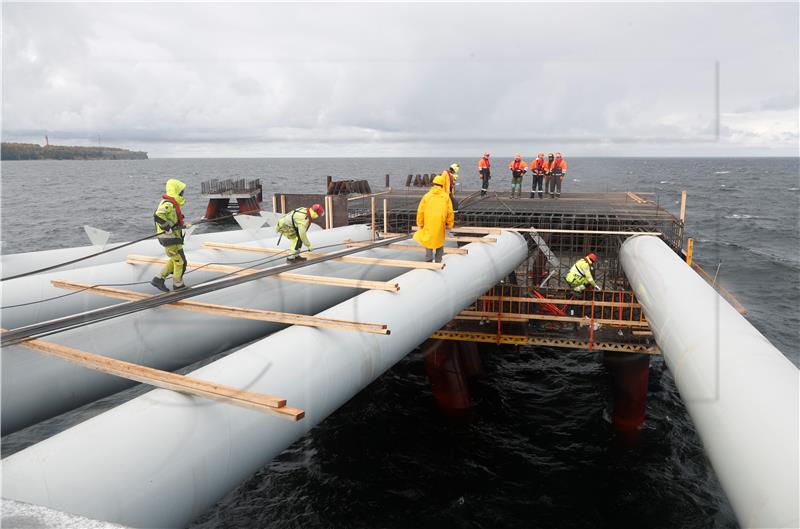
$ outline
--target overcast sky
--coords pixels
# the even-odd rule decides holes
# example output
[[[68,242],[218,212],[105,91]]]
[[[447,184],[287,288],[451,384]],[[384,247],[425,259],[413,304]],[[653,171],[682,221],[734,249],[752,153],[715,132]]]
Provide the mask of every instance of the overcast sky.
[[[42,143],[47,133],[52,144],[115,146],[149,151],[150,157],[195,156],[475,156],[488,149],[497,154],[560,150],[569,155],[683,155],[687,156],[798,155],[799,3],[770,4],[398,3],[236,3],[61,3],[55,4],[2,2],[2,140]]]

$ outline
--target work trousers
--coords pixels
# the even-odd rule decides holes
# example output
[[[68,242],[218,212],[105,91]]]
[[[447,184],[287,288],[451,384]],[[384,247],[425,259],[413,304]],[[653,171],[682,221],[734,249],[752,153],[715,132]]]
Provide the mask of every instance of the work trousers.
[[[558,174],[552,174],[549,178],[549,187],[548,191],[551,197],[559,197],[561,193],[561,181],[562,175]]]
[[[444,247],[440,247],[434,250],[426,248],[426,261],[432,261],[438,263],[442,261]]]
[[[165,246],[164,249],[168,259],[159,276],[163,279],[166,279],[169,275],[173,275],[173,282],[176,286],[182,284],[182,280],[186,267],[186,263],[187,263],[182,244]]]
[[[488,190],[489,185],[489,181],[491,177],[489,169],[481,169],[481,177],[482,181],[481,188],[481,195],[485,195]]]
[[[537,174],[535,172],[532,176],[532,182],[531,197],[529,198],[534,198],[534,194],[538,187],[539,198],[543,198],[543,188],[544,174],[542,173]]]

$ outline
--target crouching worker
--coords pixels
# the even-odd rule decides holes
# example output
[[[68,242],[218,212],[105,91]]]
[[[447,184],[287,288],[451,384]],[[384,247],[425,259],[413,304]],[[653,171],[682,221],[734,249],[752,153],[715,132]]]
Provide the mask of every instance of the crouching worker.
[[[307,247],[308,251],[312,251],[313,247],[307,236],[307,231],[312,221],[324,215],[324,210],[322,206],[318,204],[314,204],[308,208],[297,208],[287,214],[279,220],[276,226],[276,232],[286,237],[290,242],[291,247],[290,254],[287,258],[287,262],[305,261],[307,259],[298,254],[303,244]]]
[[[441,262],[443,256],[446,228],[453,228],[454,222],[454,215],[453,206],[448,193],[445,191],[446,177],[444,173],[434,178],[432,188],[422,198],[418,207],[416,223],[419,228],[413,237],[419,244],[426,248],[426,257],[427,261]]]
[[[168,261],[159,274],[151,280],[151,284],[163,292],[170,292],[165,284],[165,280],[169,275],[173,275],[173,290],[177,291],[187,287],[182,280],[186,267],[186,258],[183,250],[184,236],[183,230],[189,227],[189,223],[185,222],[181,209],[185,203],[184,192],[187,185],[176,179],[169,179],[166,184],[166,191],[154,214],[155,226],[158,241],[164,248]]]
[[[575,263],[565,277],[566,281],[573,287],[573,292],[578,295],[582,294],[588,285],[592,286],[596,290],[601,290],[595,281],[592,275],[593,264],[599,260],[595,253],[591,252]]]

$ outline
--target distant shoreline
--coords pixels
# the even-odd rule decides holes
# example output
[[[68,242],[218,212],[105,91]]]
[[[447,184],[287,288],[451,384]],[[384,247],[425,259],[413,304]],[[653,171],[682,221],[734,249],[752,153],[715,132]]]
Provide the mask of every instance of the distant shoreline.
[[[148,160],[147,152],[100,146],[96,147],[66,146],[53,145],[41,146],[37,144],[17,143],[10,143],[2,142],[0,152],[0,161],[48,160]]]

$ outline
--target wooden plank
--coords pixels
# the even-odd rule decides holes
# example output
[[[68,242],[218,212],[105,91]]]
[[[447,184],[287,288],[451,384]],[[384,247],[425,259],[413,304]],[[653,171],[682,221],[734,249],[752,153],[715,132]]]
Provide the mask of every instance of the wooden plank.
[[[269,277],[271,278],[304,283],[351,288],[359,288],[395,292],[399,291],[399,283],[332,277],[285,272]],[[191,262],[187,264],[187,269],[197,269],[201,268],[207,271],[239,275],[247,275],[262,271],[258,269],[247,269],[225,265],[198,263]],[[156,257],[135,255],[129,255],[126,260],[130,264],[165,264],[168,259]]]
[[[385,238],[388,231],[388,199],[384,198],[383,201],[383,233]],[[387,185],[388,183],[388,179],[389,175],[387,175]]]
[[[286,400],[277,397],[251,392],[212,382],[206,381],[90,353],[39,339],[30,339],[20,343],[20,345],[57,358],[97,371],[161,388],[219,401],[263,412],[277,413],[296,422],[304,417],[304,411],[296,408],[286,407]]]
[[[352,256],[336,257],[336,261],[370,265],[422,269],[440,270],[444,268],[444,263],[437,263],[386,259]],[[235,244],[215,242],[204,242],[203,246],[209,248],[217,249],[272,254],[284,253],[285,250],[274,248],[268,248]],[[303,252],[301,255],[311,259],[321,257],[327,254],[323,254],[310,252]]]
[[[495,233],[505,231],[544,233],[582,234],[613,235],[648,235],[661,236],[662,232],[644,232],[622,231],[581,230],[551,229],[521,228],[476,227],[470,227],[457,227],[450,230],[453,233]]]
[[[390,332],[386,324],[359,322],[282,312],[227,306],[187,300],[182,300],[163,305],[164,307],[212,315],[278,323],[363,332],[388,335]],[[58,280],[51,281],[54,287],[63,289],[84,291],[89,293],[122,300],[136,301],[153,297],[147,294],[103,286],[96,286],[72,281]]]
[[[626,194],[630,199],[634,201],[638,204],[644,204],[648,201],[640,197],[635,193],[631,192],[627,192]]]
[[[681,225],[685,225],[685,215],[686,207],[687,193],[684,189],[681,194],[680,210],[679,219]]]
[[[584,305],[586,306],[607,307],[641,308],[641,305],[637,303],[632,304],[628,302],[613,302],[601,301],[581,300],[572,300],[557,298],[536,298],[509,296],[495,296],[481,296],[479,300],[496,301],[510,301],[526,303],[545,304]]]
[[[475,311],[465,310],[458,314],[455,319],[476,320],[487,319],[496,321],[500,317],[501,321],[522,322],[529,320],[539,320],[584,323],[590,318],[585,318],[569,316],[552,316],[540,314],[515,314],[481,311]],[[604,319],[595,318],[593,321],[604,325],[628,327],[650,327],[647,322]]]
[[[386,248],[403,251],[408,251],[425,252],[426,248],[416,245],[407,245],[396,243],[394,244],[390,244],[382,248]],[[456,248],[452,248],[444,247],[444,254],[451,254],[468,255],[468,249]],[[351,241],[349,242],[345,242],[345,247],[363,247],[372,244],[367,242],[355,242]]]

